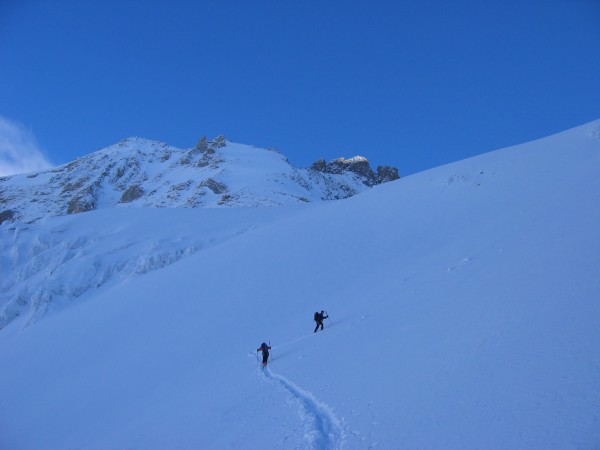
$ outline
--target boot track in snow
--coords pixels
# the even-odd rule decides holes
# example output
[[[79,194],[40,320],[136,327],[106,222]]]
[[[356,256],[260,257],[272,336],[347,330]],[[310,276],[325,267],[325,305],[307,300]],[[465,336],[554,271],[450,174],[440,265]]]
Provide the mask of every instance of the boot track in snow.
[[[339,450],[342,446],[344,434],[342,423],[335,415],[330,407],[322,402],[316,399],[313,394],[302,389],[286,378],[280,375],[273,373],[268,367],[264,367],[262,371],[264,375],[267,379],[278,383],[290,393],[300,404],[299,414],[306,423],[306,427],[305,436],[310,449],[332,449]]]

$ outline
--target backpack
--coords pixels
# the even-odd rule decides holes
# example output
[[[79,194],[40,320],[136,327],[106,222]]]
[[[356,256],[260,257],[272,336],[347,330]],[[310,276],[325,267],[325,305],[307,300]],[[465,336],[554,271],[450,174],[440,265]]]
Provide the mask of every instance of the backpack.
[[[317,312],[315,312],[314,315],[314,321],[318,321],[317,322],[322,319],[320,319],[320,314]]]

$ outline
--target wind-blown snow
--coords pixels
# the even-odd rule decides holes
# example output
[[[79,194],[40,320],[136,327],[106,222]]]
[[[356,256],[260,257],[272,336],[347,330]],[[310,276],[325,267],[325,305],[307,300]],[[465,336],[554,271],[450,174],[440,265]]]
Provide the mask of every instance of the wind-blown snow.
[[[0,447],[26,449],[308,448],[507,449],[591,449],[600,447],[600,285],[599,270],[600,121],[538,141],[482,155],[382,185],[347,200],[303,205],[285,209],[262,209],[245,216],[238,210],[199,210],[157,210],[146,216],[138,209],[110,210],[50,219],[31,228],[10,231],[3,224],[3,252],[17,242],[16,259],[42,248],[44,239],[61,230],[76,250],[78,242],[94,240],[101,273],[113,266],[122,276],[85,293],[84,299],[22,330],[24,317],[14,321],[0,332]],[[118,265],[125,259],[144,261],[143,251],[126,227],[139,233],[140,242],[157,242],[168,256],[183,248],[196,247],[195,253],[170,265],[135,276]],[[59,280],[66,289],[91,270],[85,254],[77,254],[64,262],[73,265]],[[273,346],[269,367],[263,370],[252,355],[263,340]],[[323,332],[313,333],[312,312],[323,309],[330,313]],[[25,275],[14,283],[29,284]]]
[[[28,326],[47,313],[60,310],[88,292],[118,281],[164,267],[194,253],[242,233],[255,226],[257,220],[263,223],[288,213],[287,208],[271,208],[264,211],[252,208],[244,208],[239,211],[220,209],[216,211],[177,209],[166,214],[161,210],[144,208],[132,214],[129,210],[122,209],[94,211],[77,215],[64,216],[40,223],[28,224],[14,224],[0,229],[0,291],[2,295],[0,329],[20,316],[26,318],[24,325]]]

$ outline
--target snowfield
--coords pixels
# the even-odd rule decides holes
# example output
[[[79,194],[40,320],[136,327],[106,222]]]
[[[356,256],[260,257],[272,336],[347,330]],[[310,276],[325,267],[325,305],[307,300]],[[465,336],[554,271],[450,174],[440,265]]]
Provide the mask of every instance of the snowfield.
[[[18,289],[25,296],[39,294],[27,288],[41,284],[60,301],[60,293],[81,289],[76,302],[58,301],[42,315],[19,315],[0,331],[0,449],[219,449],[223,448],[316,449],[594,449],[600,447],[600,175],[600,125],[600,120],[544,139],[471,158],[378,186],[349,199],[274,208],[180,209],[111,208],[24,224],[0,225],[1,296]],[[313,333],[312,314],[321,308],[330,313],[323,332]],[[273,347],[268,368],[260,367],[256,350],[263,340]]]

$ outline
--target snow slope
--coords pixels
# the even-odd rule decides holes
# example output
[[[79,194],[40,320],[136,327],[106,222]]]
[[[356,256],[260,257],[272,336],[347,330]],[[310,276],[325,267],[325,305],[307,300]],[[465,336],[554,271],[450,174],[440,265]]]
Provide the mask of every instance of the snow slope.
[[[81,301],[22,330],[24,317],[0,331],[0,447],[24,449],[322,448],[493,449],[591,449],[600,447],[600,256],[600,210],[600,121],[538,141],[482,155],[382,185],[344,201],[299,205],[274,216],[269,213],[240,218],[241,226],[225,217],[208,218],[218,210],[192,210],[185,218],[176,210],[157,210],[151,221],[136,217],[141,210],[107,211],[47,220],[46,227],[91,240],[102,229],[146,222],[142,237],[171,246],[183,220],[190,222],[187,239],[213,243],[171,265],[89,290]],[[260,369],[254,352],[262,341],[270,341],[273,349],[269,368]],[[331,314],[323,332],[313,333],[312,313],[323,308]],[[80,274],[76,266],[62,273],[65,286]],[[79,227],[78,220],[94,222],[97,228]],[[137,257],[139,248],[133,245],[131,257]],[[106,244],[106,258],[110,261],[111,247]]]
[[[211,211],[182,208],[173,210],[166,214],[160,209],[142,208],[133,214],[126,209],[118,208],[58,217],[41,223],[13,224],[0,228],[0,330],[19,317],[23,326],[29,326],[47,314],[58,311],[77,302],[91,290],[116,283],[126,278],[159,269],[206,248],[242,233],[260,223],[288,214],[288,208],[269,208],[264,211],[257,208],[242,208],[236,212],[228,208]]]

